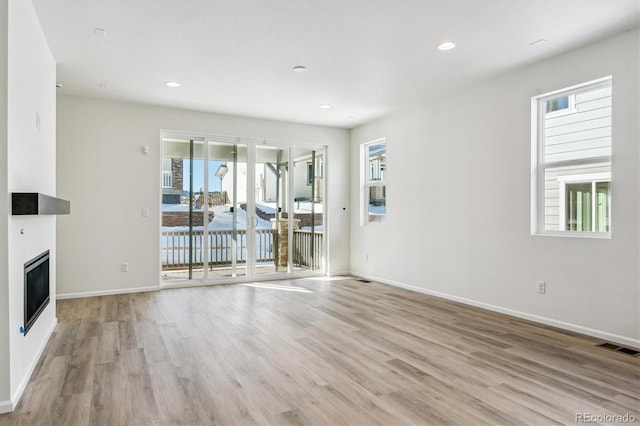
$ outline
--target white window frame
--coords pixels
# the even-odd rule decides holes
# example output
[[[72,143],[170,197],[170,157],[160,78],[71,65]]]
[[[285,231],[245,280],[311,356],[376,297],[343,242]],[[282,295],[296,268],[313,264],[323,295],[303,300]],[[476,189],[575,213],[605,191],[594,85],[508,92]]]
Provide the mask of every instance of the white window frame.
[[[571,95],[558,96],[552,97],[546,100],[545,103],[549,101],[553,100],[557,98],[567,96],[568,98],[568,107],[566,108],[550,112],[546,112],[546,107],[545,110],[545,118],[551,118],[570,114],[576,112],[575,99],[575,94],[569,94]]]
[[[371,181],[369,177],[370,176],[369,151],[369,147],[375,145],[385,145],[385,157],[386,155],[386,138],[381,138],[376,140],[361,144],[361,149],[360,153],[361,161],[361,186],[362,190],[361,221],[361,225],[381,225],[386,223],[386,203],[385,206],[385,213],[380,221],[370,221],[369,206],[370,189],[373,187],[383,187],[386,193],[386,169],[380,180]]]
[[[558,111],[546,114],[546,102],[560,96],[567,95],[573,97],[573,105],[575,113],[575,94],[590,91],[603,87],[613,87],[612,76],[608,76],[573,86],[531,97],[531,228],[531,234],[541,236],[583,237],[588,238],[611,238],[611,223],[607,232],[573,231],[563,230],[553,231],[545,229],[545,204],[544,200],[545,182],[545,169],[568,166],[585,165],[603,163],[611,163],[612,159],[611,155],[581,159],[574,159],[549,163],[544,163],[544,119],[551,117]],[[562,187],[560,197],[564,197]],[[611,175],[609,171],[609,180],[611,183]],[[562,206],[564,200],[560,200]]]
[[[601,173],[597,173],[573,175],[558,176],[557,180],[559,183],[560,209],[559,207],[560,223],[560,227],[561,231],[566,231],[566,184],[583,183],[590,183],[592,186],[592,194],[595,195],[595,184],[603,182],[611,182],[611,172],[603,172]],[[595,229],[596,214],[595,213],[596,209],[597,197],[592,196],[591,214],[592,220],[591,228]]]

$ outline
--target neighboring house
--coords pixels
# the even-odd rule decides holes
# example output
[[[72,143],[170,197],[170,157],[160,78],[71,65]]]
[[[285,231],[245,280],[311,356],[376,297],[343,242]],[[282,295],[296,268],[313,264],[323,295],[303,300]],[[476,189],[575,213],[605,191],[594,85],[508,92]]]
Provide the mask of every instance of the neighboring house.
[[[323,188],[324,160],[321,154],[315,156],[315,168],[314,166],[311,153],[294,159],[294,199],[297,200],[313,201],[317,203],[321,203],[323,199]]]
[[[294,200],[312,201],[312,183],[313,185],[313,200],[317,203],[323,202],[323,157],[319,154],[315,159],[316,163],[314,169],[310,155],[307,155],[294,159],[294,177],[293,194]],[[256,163],[255,175],[256,195],[256,202],[275,203],[278,197],[277,167],[274,163]],[[238,176],[236,187],[238,194],[237,203],[246,203],[246,184],[247,180],[246,175],[247,167],[246,163],[237,162]],[[221,182],[222,191],[231,194],[233,189],[233,162],[226,163],[227,171]],[[280,187],[280,199],[283,206],[288,198],[283,185]],[[281,180],[286,181],[288,168],[282,165],[281,170]]]
[[[166,157],[162,159],[162,204],[180,204],[183,190],[183,158],[168,158]]]
[[[546,101],[544,107],[544,162],[548,164],[558,163],[558,167],[547,167],[545,173],[545,230],[564,230],[606,232],[610,232],[611,188],[611,114],[612,108],[611,85],[574,93],[568,92]]]
[[[367,151],[369,180],[371,182],[385,182],[386,166],[386,145],[382,144],[368,146],[368,153]],[[372,206],[386,206],[386,186],[382,185],[371,185],[369,188],[369,197],[368,204]]]

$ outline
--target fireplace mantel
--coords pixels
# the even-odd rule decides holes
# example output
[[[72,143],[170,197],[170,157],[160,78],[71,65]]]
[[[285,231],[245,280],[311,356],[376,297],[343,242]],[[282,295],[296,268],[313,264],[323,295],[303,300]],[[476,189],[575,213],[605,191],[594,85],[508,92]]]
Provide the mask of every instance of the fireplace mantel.
[[[70,214],[70,201],[65,200],[49,196],[39,193],[18,193],[14,192],[12,195],[12,215],[55,215]]]

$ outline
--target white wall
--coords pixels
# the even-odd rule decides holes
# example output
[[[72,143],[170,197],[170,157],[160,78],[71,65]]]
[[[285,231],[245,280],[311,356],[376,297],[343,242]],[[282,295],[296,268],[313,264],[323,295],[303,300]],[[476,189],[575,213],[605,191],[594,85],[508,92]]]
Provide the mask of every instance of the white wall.
[[[7,159],[6,172],[7,192],[39,192],[55,196],[55,140],[56,126],[55,101],[55,64],[30,1],[8,1],[8,21],[7,136]],[[13,216],[7,215],[7,240],[8,326],[2,332],[8,332],[10,364],[10,404],[16,404],[56,323],[56,305],[54,297],[25,337],[19,330],[23,325],[24,263],[46,250],[51,250],[51,295],[56,294],[55,267],[56,259],[55,216]],[[36,127],[36,115],[40,116],[40,128]],[[8,208],[8,200],[3,207]]]
[[[7,185],[7,96],[8,24],[8,1],[0,0],[0,414],[11,409],[10,395],[9,334],[8,263],[7,227],[9,203]]]
[[[340,182],[348,181],[349,135],[348,130],[279,122],[66,96],[58,96],[58,196],[71,201],[71,215],[58,218],[58,295],[125,291],[137,288],[158,288],[160,280],[159,234],[160,218],[160,129],[328,145],[333,181]],[[348,271],[349,242],[344,236],[349,234],[348,212],[341,209],[349,204],[349,187],[337,183],[329,198],[329,219],[331,223],[330,272]],[[152,214],[147,219],[141,216],[142,207],[148,207]],[[120,264],[125,261],[129,263],[129,273],[120,272]],[[150,147],[150,155],[142,155],[141,148],[144,144]]]
[[[638,34],[636,30],[509,73],[486,83],[453,93],[414,109],[395,114],[352,130],[351,142],[351,269],[356,274],[506,312],[640,347],[639,235],[639,98]],[[613,215],[611,240],[530,236],[530,192],[531,96],[613,74]],[[388,170],[387,221],[385,225],[364,227],[359,224],[359,145],[381,137],[387,137]],[[547,281],[547,294],[536,294],[536,280]]]

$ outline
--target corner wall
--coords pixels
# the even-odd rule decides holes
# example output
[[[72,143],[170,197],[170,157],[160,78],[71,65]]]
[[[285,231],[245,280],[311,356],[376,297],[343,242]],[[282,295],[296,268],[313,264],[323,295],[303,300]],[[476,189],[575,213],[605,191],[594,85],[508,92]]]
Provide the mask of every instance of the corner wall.
[[[349,234],[348,212],[341,209],[349,204],[348,174],[349,160],[349,131],[342,129],[296,124],[85,98],[58,95],[58,196],[72,201],[71,215],[58,218],[58,295],[99,294],[160,288],[160,240],[161,130],[169,130],[328,145],[328,218],[330,222],[329,261],[331,273],[349,271],[349,241],[344,236]],[[123,273],[119,269],[122,262],[129,263],[129,272]],[[151,216],[141,217],[141,208],[149,208]],[[151,147],[148,155],[141,154],[142,145]]]
[[[7,184],[7,102],[8,40],[8,0],[0,0],[0,413],[12,410],[10,384],[9,328],[8,263],[8,256],[7,229],[9,204]]]
[[[629,345],[640,346],[640,300],[639,137],[639,32],[635,30],[509,73],[485,83],[452,93],[416,108],[391,115],[353,130],[351,140],[351,271],[358,275],[585,333]],[[532,96],[599,78],[613,74],[613,201],[612,236],[610,240],[600,239],[530,236],[530,183],[531,121],[530,100]],[[387,137],[388,176],[386,225],[362,227],[359,220],[359,145],[381,137]],[[536,280],[547,282],[547,294],[536,294]]]
[[[56,304],[54,296],[25,337],[19,330],[24,324],[24,263],[46,250],[51,250],[50,263],[51,296],[56,294],[55,268],[56,260],[55,217],[27,216],[11,216],[9,194],[13,192],[39,192],[55,196],[56,109],[55,100],[55,64],[37,17],[30,1],[8,1],[7,95],[6,156],[6,189],[3,193],[6,223],[7,259],[6,271],[7,289],[8,313],[8,324],[3,324],[2,333],[8,334],[8,345],[2,345],[9,350],[9,390],[10,406],[3,406],[2,410],[11,410],[15,407],[56,324]]]

